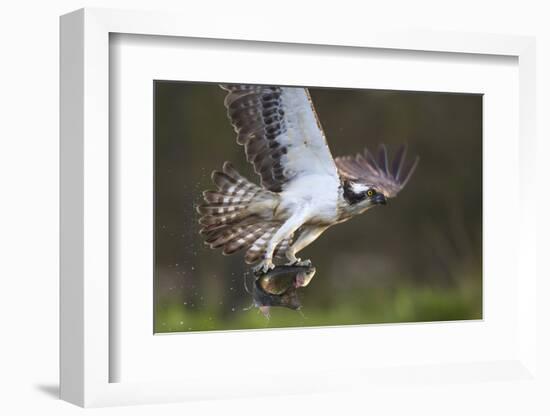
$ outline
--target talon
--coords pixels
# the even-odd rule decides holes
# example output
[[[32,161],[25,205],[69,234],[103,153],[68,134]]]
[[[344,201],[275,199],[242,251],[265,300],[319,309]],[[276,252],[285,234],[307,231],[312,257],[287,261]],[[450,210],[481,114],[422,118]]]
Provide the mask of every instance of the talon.
[[[309,267],[313,264],[312,263],[310,259],[308,259],[302,261],[301,259],[297,259],[297,262],[293,265],[298,266]]]
[[[254,274],[259,275],[265,274],[276,267],[275,266],[270,260],[264,260],[252,269],[254,273]]]
[[[297,263],[301,261],[301,259],[296,257],[293,255],[291,255],[287,254],[287,258],[288,262],[284,264],[287,265],[292,266],[297,264]]]

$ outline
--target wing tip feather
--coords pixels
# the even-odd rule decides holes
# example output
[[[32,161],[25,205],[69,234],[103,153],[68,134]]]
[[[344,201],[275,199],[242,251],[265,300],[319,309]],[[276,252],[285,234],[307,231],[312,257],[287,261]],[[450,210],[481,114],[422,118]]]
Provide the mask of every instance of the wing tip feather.
[[[366,146],[363,151],[353,155],[342,156],[335,158],[340,175],[349,179],[361,179],[378,183],[380,187],[385,188],[385,193],[387,197],[394,197],[403,189],[415,171],[419,163],[420,157],[416,156],[411,164],[406,164],[406,158],[409,146],[405,143],[400,145],[393,158],[390,166],[389,153],[385,144],[382,143],[378,145],[376,153],[370,151]]]

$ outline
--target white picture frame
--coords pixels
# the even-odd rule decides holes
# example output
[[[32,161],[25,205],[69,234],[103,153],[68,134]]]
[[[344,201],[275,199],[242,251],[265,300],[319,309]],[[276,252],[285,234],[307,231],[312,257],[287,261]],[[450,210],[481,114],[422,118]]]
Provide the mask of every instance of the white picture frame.
[[[456,33],[402,32],[366,30],[359,36],[344,33],[327,38],[322,28],[313,26],[306,35],[291,29],[280,33],[267,26],[249,28],[246,35],[234,34],[232,23],[221,20],[207,27],[187,16],[175,14],[97,9],[83,9],[61,17],[61,349],[61,398],[81,406],[98,406],[176,401],[215,397],[233,397],[290,392],[314,392],[366,387],[374,388],[381,383],[396,388],[413,380],[428,384],[438,381],[479,383],[485,379],[537,383],[536,322],[535,217],[523,209],[533,202],[535,158],[535,43],[533,38],[516,36]],[[110,172],[114,169],[110,152],[109,103],[110,96],[109,37],[115,33],[180,38],[198,38],[246,41],[278,42],[282,49],[289,44],[419,51],[460,54],[501,55],[517,58],[519,70],[519,129],[520,145],[518,178],[512,178],[521,184],[517,242],[517,268],[522,271],[517,293],[517,331],[513,338],[518,344],[513,353],[494,361],[459,363],[444,360],[438,364],[419,361],[406,367],[370,367],[367,374],[360,368],[319,368],[321,374],[329,372],[331,377],[319,377],[319,373],[304,368],[304,377],[290,380],[273,375],[271,381],[263,383],[232,382],[222,376],[217,384],[207,377],[180,381],[114,382],[110,369],[119,358],[111,346],[113,336],[110,313],[115,310],[112,294],[115,290],[109,278],[114,263],[109,253],[111,218]],[[304,341],[321,333],[299,331]],[[348,328],[348,336],[353,337],[354,328]]]

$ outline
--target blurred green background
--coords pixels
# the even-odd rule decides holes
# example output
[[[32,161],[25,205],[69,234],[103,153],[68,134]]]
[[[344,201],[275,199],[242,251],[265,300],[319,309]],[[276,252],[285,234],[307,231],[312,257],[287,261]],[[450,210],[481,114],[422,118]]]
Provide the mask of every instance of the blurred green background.
[[[229,159],[242,174],[259,184],[258,178],[245,160],[243,148],[237,144],[223,105],[225,93],[217,85],[166,81],[154,81],[155,105],[155,332],[172,332],[305,326],[482,319],[482,95],[470,94],[309,88],[333,156],[355,153],[367,147],[373,151],[380,142],[386,143],[392,154],[401,143],[408,143],[411,157],[418,153],[421,161],[410,182],[398,197],[387,204],[330,229],[299,255],[303,258],[310,258],[318,270],[309,287],[299,291],[303,306],[301,312],[273,307],[269,321],[254,308],[247,310],[252,299],[243,287],[244,275],[250,269],[244,264],[242,252],[227,257],[205,246],[200,235],[195,206],[202,202],[201,191],[214,188],[209,175]]]

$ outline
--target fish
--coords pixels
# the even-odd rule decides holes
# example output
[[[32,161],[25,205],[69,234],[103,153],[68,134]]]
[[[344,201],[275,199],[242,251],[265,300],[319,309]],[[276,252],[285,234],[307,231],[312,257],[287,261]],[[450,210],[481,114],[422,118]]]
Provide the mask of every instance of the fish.
[[[296,290],[308,286],[315,274],[316,270],[312,265],[297,266],[283,265],[274,268],[266,273],[256,274],[251,293],[252,294],[254,306],[258,307],[265,316],[269,317],[270,308],[276,306],[289,308],[293,310],[298,310],[302,307]]]
[[[266,273],[257,275],[256,281],[264,291],[272,295],[282,295],[289,289],[292,287],[296,288],[305,287],[310,283],[316,271],[315,267],[310,265],[306,266],[300,266],[285,265],[281,266],[278,266]]]

